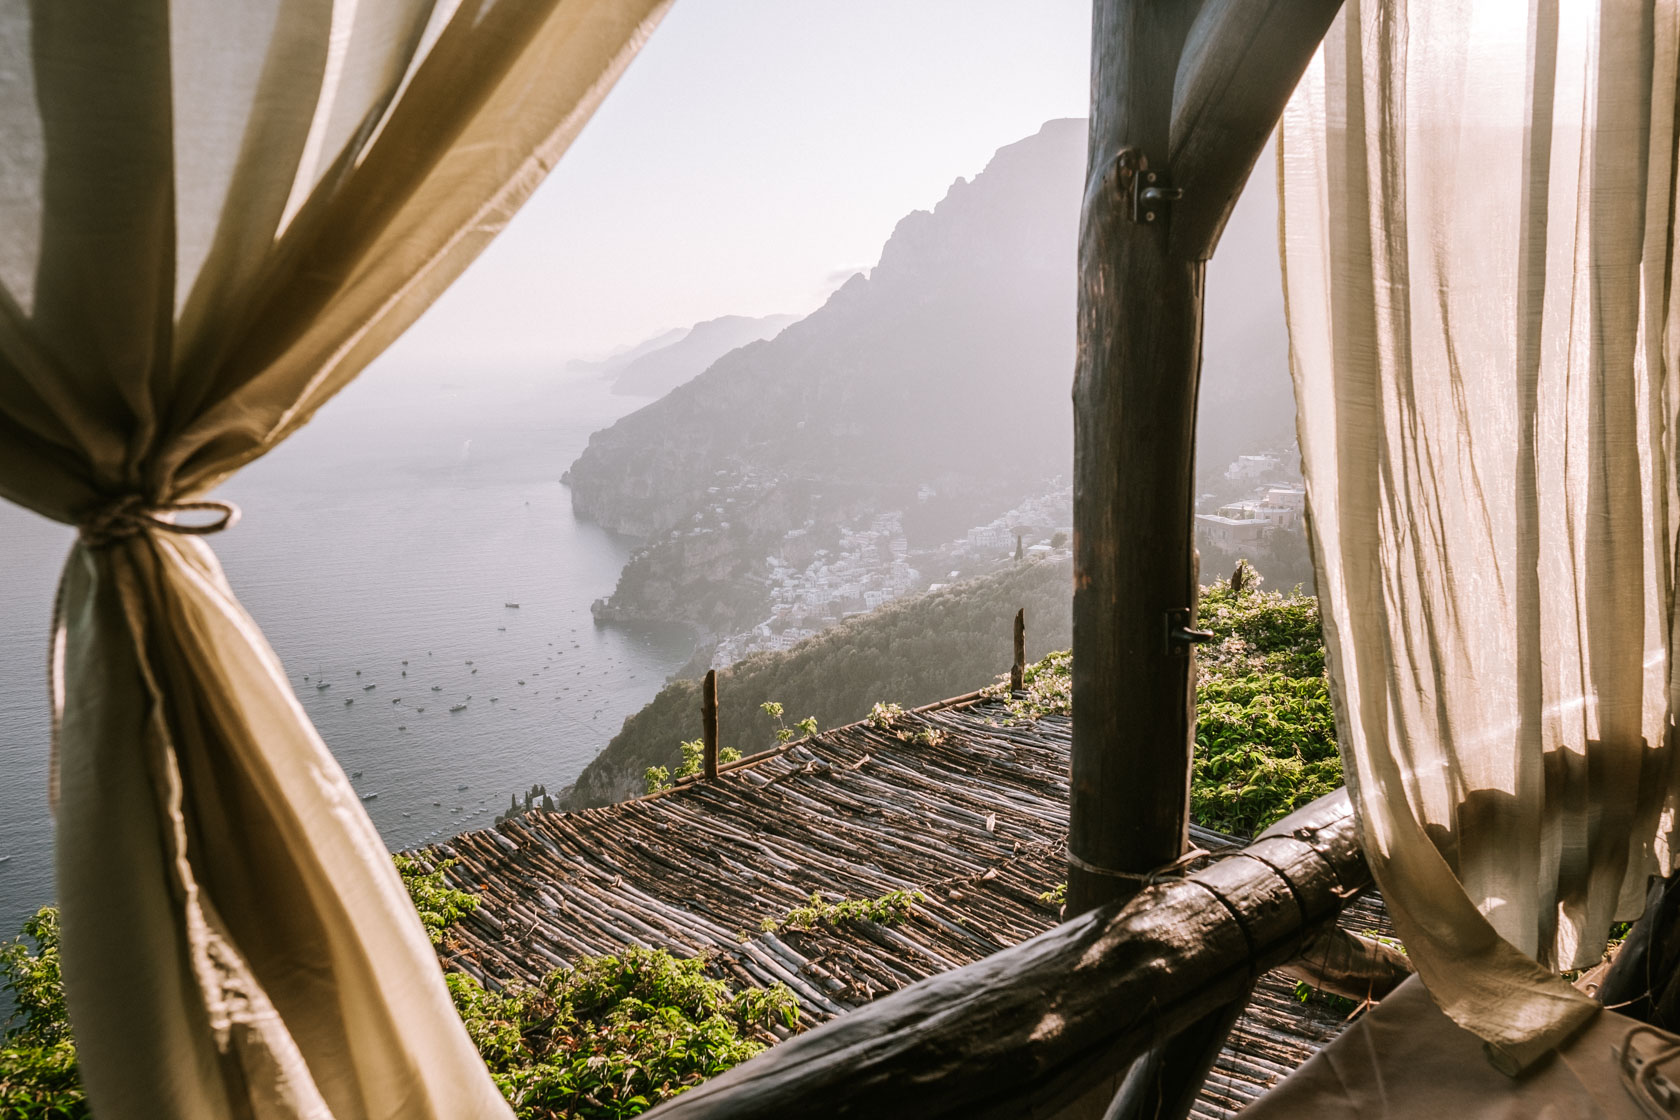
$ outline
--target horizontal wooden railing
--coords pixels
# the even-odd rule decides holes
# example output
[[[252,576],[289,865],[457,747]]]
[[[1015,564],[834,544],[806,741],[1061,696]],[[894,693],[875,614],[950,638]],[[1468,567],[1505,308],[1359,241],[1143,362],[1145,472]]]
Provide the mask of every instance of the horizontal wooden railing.
[[[784,1120],[788,1117],[1043,1117],[1111,1091],[1135,1060],[1180,1032],[1244,1001],[1257,975],[1335,945],[1339,987],[1381,992],[1405,975],[1404,959],[1383,947],[1331,932],[1344,905],[1372,885],[1346,795],[1340,791],[1296,812],[1244,849],[1186,877],[1149,886],[1127,904],[1097,909],[986,960],[927,979],[773,1048],[649,1113],[660,1120]]]

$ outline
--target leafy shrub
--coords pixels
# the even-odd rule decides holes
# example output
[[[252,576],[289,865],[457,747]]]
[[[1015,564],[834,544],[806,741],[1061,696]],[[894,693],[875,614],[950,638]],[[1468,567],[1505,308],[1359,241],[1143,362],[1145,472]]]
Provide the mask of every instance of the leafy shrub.
[[[477,909],[480,900],[472,894],[448,885],[444,872],[457,861],[451,859],[432,865],[398,853],[392,858],[432,943],[441,945],[449,927],[466,914]]]
[[[591,958],[550,974],[541,985],[490,992],[470,976],[452,972],[447,979],[457,1010],[497,1083],[519,1117],[540,1120],[559,1117],[618,1118],[635,1115],[755,1055],[765,1047],[753,1032],[775,1021],[791,1029],[799,1016],[796,996],[783,985],[734,993],[723,983],[704,975],[704,959],[678,959],[666,952],[632,948],[619,957]]]
[[[79,1120],[91,1116],[78,1078],[77,1057],[68,1022],[60,967],[58,911],[45,907],[23,924],[23,936],[0,947],[0,988],[10,995],[16,1008],[0,1031],[0,1116],[8,1120]]]
[[[681,761],[673,778],[667,767],[648,767],[644,774],[646,792],[651,793],[670,788],[679,780],[694,776],[702,771],[704,763],[704,742],[698,739],[680,743]],[[740,761],[742,754],[738,749],[725,747],[719,749],[719,765]]]
[[[793,727],[787,726],[783,717],[784,707],[780,702],[768,701],[760,704],[760,710],[767,716],[776,722],[775,736],[778,743],[787,743],[793,740],[796,735],[813,736],[817,733],[818,725],[815,716],[809,716],[796,722]]]

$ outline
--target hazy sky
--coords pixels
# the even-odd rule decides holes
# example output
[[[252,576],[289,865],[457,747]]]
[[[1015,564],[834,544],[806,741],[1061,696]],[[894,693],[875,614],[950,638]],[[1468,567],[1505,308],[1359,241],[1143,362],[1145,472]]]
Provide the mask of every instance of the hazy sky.
[[[812,311],[850,272],[873,266],[896,221],[911,209],[932,207],[956,177],[973,177],[997,148],[1035,132],[1047,119],[1087,114],[1090,0],[680,0],[561,163],[509,227],[394,349],[385,361],[552,360],[599,354],[675,326],[721,315]]]

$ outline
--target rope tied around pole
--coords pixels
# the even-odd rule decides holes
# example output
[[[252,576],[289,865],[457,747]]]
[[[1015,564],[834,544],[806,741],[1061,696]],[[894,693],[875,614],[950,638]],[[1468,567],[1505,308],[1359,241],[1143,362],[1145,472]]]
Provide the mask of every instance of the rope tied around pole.
[[[1135,873],[1097,866],[1082,859],[1070,849],[1067,854],[1069,863],[1086,873],[1148,885],[1152,885],[1162,881],[1183,878],[1192,864],[1199,860],[1212,857],[1215,853],[1199,847],[1192,847],[1176,859],[1144,873]]]
[[[110,501],[82,517],[78,524],[78,544],[89,549],[103,549],[144,533],[156,531],[181,535],[202,536],[224,531],[237,524],[242,513],[237,505],[217,498],[155,503],[138,494],[129,494]],[[61,733],[65,707],[64,670],[67,636],[64,614],[65,580],[62,571],[53,600],[47,672],[50,708],[48,796],[49,810],[56,812],[60,788],[59,769]],[[217,519],[203,523],[179,522],[172,519],[174,514],[208,510],[220,514]]]

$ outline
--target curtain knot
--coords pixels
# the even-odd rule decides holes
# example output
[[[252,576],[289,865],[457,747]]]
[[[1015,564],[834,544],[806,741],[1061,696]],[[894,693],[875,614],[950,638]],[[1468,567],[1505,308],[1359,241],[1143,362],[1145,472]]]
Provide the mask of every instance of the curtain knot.
[[[138,494],[129,494],[100,506],[79,522],[80,541],[89,548],[102,548],[150,530],[191,535],[205,535],[231,528],[240,518],[240,509],[231,502],[213,499],[153,503]],[[200,510],[220,513],[217,519],[203,523],[182,523],[170,519],[169,515]]]

